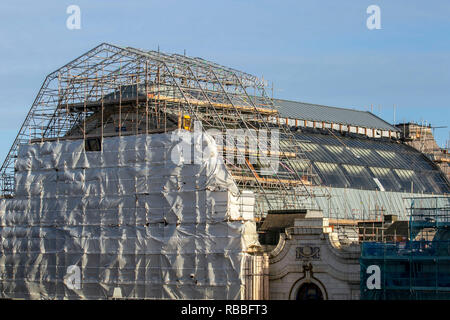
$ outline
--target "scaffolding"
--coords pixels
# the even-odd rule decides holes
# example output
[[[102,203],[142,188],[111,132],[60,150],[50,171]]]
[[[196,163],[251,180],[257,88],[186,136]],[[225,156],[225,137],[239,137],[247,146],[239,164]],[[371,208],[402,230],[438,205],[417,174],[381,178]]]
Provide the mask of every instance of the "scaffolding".
[[[426,121],[422,121],[422,123],[403,123],[396,126],[402,130],[403,137],[406,142],[407,143],[424,154],[440,168],[449,181],[450,177],[450,162],[448,140],[445,147],[440,147],[437,143],[434,136],[434,130],[437,128],[447,128],[445,127],[433,127]]]
[[[0,170],[1,178],[1,192],[3,197],[15,197],[14,166],[20,144],[37,143],[66,139],[84,139],[87,151],[101,151],[104,137],[114,136],[148,134],[171,131],[181,128],[193,130],[194,123],[201,122],[203,131],[215,128],[222,138],[233,129],[246,131],[242,146],[235,147],[232,152],[246,160],[239,163],[224,157],[225,163],[240,190],[254,190],[257,201],[257,215],[270,210],[303,208],[311,205],[314,195],[309,187],[315,183],[320,184],[318,176],[298,145],[289,127],[279,123],[279,113],[266,93],[264,81],[252,75],[205,60],[176,54],[167,54],[157,51],[146,51],[103,43],[47,76]],[[247,161],[251,152],[246,146],[257,139],[257,133],[264,131],[270,133],[278,129],[280,138],[288,142],[289,149],[281,147],[279,152],[268,151],[264,154],[269,165],[269,174],[263,174],[259,164],[255,165]],[[281,170],[274,168],[272,160],[279,161]],[[220,152],[226,151],[226,140],[217,145],[222,146]],[[267,138],[267,150],[271,150],[272,139]]]
[[[364,242],[361,246],[361,299],[372,300],[389,300],[400,299],[404,300],[429,299],[450,299],[450,197],[435,197],[409,198],[410,205],[409,240],[404,242]],[[381,274],[380,287],[374,289],[367,286],[368,279],[367,268],[374,265],[379,267]]]

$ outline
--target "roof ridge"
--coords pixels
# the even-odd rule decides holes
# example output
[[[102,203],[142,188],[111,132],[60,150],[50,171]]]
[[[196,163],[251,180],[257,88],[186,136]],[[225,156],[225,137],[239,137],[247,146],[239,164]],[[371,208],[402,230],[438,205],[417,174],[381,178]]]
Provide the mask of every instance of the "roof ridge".
[[[344,107],[330,106],[319,104],[301,101],[290,100],[286,99],[272,98],[275,100],[279,100],[288,102],[301,103],[310,105],[315,106],[325,107],[327,108],[342,109],[352,111],[368,113],[375,115],[369,111],[365,110],[362,110],[352,109],[348,107]],[[383,121],[385,121],[384,119]]]
[[[274,98],[274,103],[282,113],[286,114],[285,117],[294,118],[300,117],[305,120],[318,120],[328,118],[326,121],[331,121],[330,115],[335,120],[334,123],[339,123],[348,125],[352,125],[369,128],[395,131],[399,131],[395,126],[382,118],[369,111],[352,109],[348,108],[323,105],[291,100]],[[299,115],[303,113],[303,118]],[[299,108],[297,112],[296,108]]]

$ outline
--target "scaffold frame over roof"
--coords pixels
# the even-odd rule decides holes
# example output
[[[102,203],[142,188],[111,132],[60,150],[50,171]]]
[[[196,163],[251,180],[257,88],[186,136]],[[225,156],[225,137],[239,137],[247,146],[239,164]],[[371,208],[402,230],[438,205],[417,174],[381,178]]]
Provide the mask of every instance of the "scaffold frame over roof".
[[[171,131],[180,127],[181,117],[186,115],[192,120],[190,127],[196,121],[201,121],[203,130],[217,129],[222,133],[230,129],[245,129],[248,139],[256,139],[256,131],[263,130],[269,132],[276,127],[282,137],[290,142],[289,152],[283,151],[274,154],[268,153],[267,157],[277,157],[283,165],[283,170],[278,171],[271,167],[272,172],[268,178],[262,177],[251,163],[225,163],[240,189],[252,189],[263,198],[270,209],[296,209],[306,207],[314,196],[308,186],[318,179],[311,162],[305,157],[288,126],[279,125],[279,113],[266,93],[264,81],[252,75],[199,58],[193,58],[177,54],[167,54],[156,51],[146,51],[103,43],[48,75],[45,80],[1,168],[1,192],[4,197],[13,197],[15,192],[14,167],[19,144],[23,144],[65,139],[99,139],[100,145],[104,136],[148,134]],[[237,147],[233,152],[248,158],[248,150]],[[269,151],[271,141],[267,139]]]

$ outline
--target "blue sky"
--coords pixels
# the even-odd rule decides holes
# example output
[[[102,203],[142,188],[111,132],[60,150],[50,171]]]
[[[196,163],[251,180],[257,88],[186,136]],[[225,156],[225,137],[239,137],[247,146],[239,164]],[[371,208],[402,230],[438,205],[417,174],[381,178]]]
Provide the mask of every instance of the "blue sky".
[[[201,57],[260,76],[274,83],[274,97],[369,111],[372,103],[374,113],[388,121],[393,122],[393,105],[396,104],[396,121],[427,121],[434,126],[450,126],[450,0],[421,1],[411,0],[376,0],[240,1],[129,1],[108,0],[84,1],[39,1],[2,0],[0,7],[0,109],[2,113],[0,120],[0,162],[4,159],[46,75],[95,46],[103,42],[146,49],[157,49],[158,45],[162,51],[181,53],[186,49],[187,55]],[[376,3],[381,9],[381,30],[367,30],[366,25],[366,7]],[[66,29],[66,7],[76,3],[81,9],[81,30]],[[439,143],[442,147],[449,138],[449,127],[434,130]]]

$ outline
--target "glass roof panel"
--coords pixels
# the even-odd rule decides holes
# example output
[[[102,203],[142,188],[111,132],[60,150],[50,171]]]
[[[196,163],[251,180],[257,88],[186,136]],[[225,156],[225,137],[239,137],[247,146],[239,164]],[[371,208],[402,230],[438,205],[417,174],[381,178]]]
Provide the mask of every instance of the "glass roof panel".
[[[336,187],[348,186],[355,188],[369,190],[380,190],[373,178],[377,178],[386,191],[419,192],[441,194],[450,192],[450,187],[442,173],[434,164],[418,151],[404,144],[384,139],[357,138],[336,134],[305,133],[297,131],[293,134],[300,140],[299,144],[306,157],[313,162],[325,184]]]

